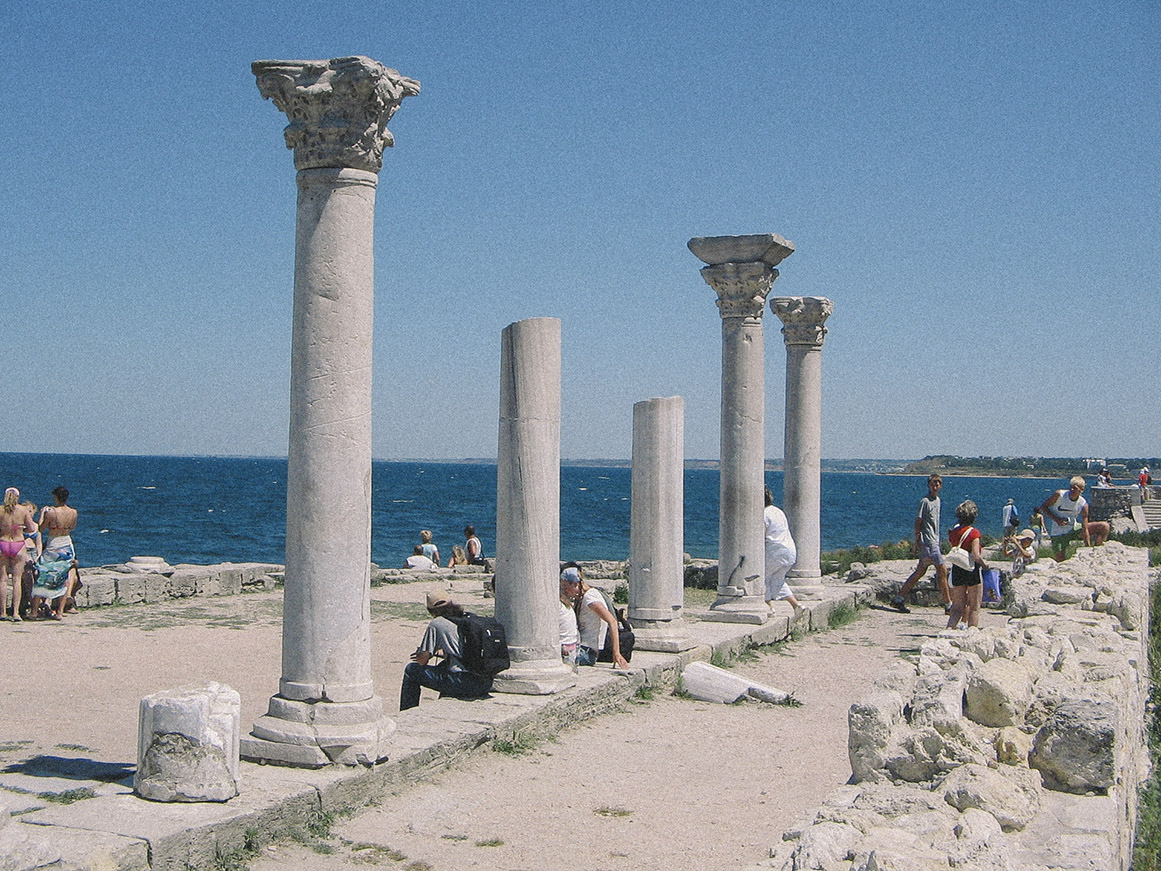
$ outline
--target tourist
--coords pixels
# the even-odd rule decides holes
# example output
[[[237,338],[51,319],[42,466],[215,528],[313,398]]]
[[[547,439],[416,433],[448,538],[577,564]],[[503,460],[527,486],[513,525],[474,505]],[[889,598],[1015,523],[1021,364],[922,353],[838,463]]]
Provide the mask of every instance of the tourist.
[[[29,609],[31,601],[31,593],[36,577],[36,564],[39,559],[42,547],[41,535],[38,530],[32,533],[25,532],[26,561],[22,577],[21,590],[21,595],[19,603],[19,616],[24,617]],[[29,500],[20,504],[28,509],[30,516],[35,516],[38,506]]]
[[[458,545],[454,545],[452,548],[452,557],[449,559],[448,568],[452,568],[458,565],[468,565],[468,559],[462,546]]]
[[[10,487],[6,489],[0,512],[0,619],[8,619],[6,599],[9,579],[12,585],[12,620],[19,622],[22,579],[27,558],[25,535],[35,533],[38,529],[30,511],[19,503],[20,494],[18,488]]]
[[[1148,466],[1143,466],[1140,471],[1138,477],[1138,485],[1141,491],[1142,501],[1148,501],[1150,496],[1150,492],[1149,488],[1152,482],[1150,470]]]
[[[1035,535],[1031,528],[1024,530],[1015,536],[1006,538],[1003,543],[1003,555],[1013,559],[1012,577],[1016,578],[1020,577],[1028,564],[1034,562],[1037,557],[1037,552],[1034,545]]]
[[[421,545],[423,554],[437,566],[440,565],[440,557],[438,547],[432,543],[433,536],[431,530],[422,530],[420,534],[421,536]]]
[[[1048,522],[1048,532],[1056,561],[1061,563],[1066,557],[1069,544],[1079,536],[1086,547],[1104,544],[1111,528],[1107,522],[1089,522],[1089,505],[1082,495],[1086,485],[1083,477],[1078,475],[1071,478],[1067,489],[1060,489],[1053,492],[1039,508]]]
[[[419,646],[410,657],[412,661],[405,666],[400,695],[400,711],[419,706],[421,686],[432,689],[444,696],[460,699],[474,699],[485,695],[492,689],[492,679],[469,671],[463,666],[459,628],[451,618],[462,618],[465,614],[464,609],[443,592],[429,592],[426,597],[427,612],[432,616]],[[429,664],[433,657],[441,657],[442,661],[435,665]]]
[[[921,499],[913,527],[913,553],[918,556],[918,565],[902,586],[899,593],[891,599],[892,606],[904,613],[910,613],[905,599],[924,576],[929,566],[935,566],[937,584],[945,612],[949,612],[951,608],[951,597],[948,587],[948,571],[940,549],[940,522],[942,477],[938,474],[931,474],[927,480],[928,494]]]
[[[607,639],[611,650],[613,668],[628,669],[628,663],[621,653],[618,621],[608,606],[602,593],[585,582],[579,566],[574,563],[566,563],[560,576],[562,593],[576,603],[579,643],[576,653],[577,665],[592,666],[597,662]]]
[[[978,625],[979,615],[982,602],[982,570],[989,567],[982,557],[980,531],[973,526],[978,516],[978,508],[972,500],[965,500],[954,510],[959,523],[949,531],[949,540],[952,546],[961,548],[969,553],[972,566],[969,570],[953,564],[951,570],[952,607],[949,613],[947,628],[964,629]]]
[[[75,528],[78,514],[76,510],[67,504],[70,493],[65,487],[59,486],[53,490],[54,506],[47,506],[41,511],[40,524],[42,536],[42,552],[37,564],[37,579],[32,591],[31,615],[39,617],[40,604],[57,602],[55,610],[49,605],[48,615],[51,619],[60,620],[79,585],[79,574],[71,533]]]
[[[474,526],[469,525],[464,528],[465,543],[464,548],[467,559],[467,563],[473,565],[484,565],[483,552],[481,540],[476,536]]]
[[[1002,524],[1005,537],[1010,537],[1014,535],[1019,525],[1019,513],[1013,499],[1009,498],[1002,510]]]
[[[1097,479],[1095,484],[1095,488],[1100,489],[1108,489],[1113,487],[1113,485],[1110,474],[1106,468],[1102,468],[1098,474]]]
[[[559,601],[559,630],[562,659],[567,662],[575,668],[577,664],[577,650],[579,643],[579,632],[574,599],[571,593],[579,589],[579,585],[571,581],[567,582],[562,574],[559,583],[560,588]]]
[[[413,550],[413,554],[406,559],[403,567],[404,569],[431,570],[436,568],[436,564],[425,554],[422,545],[416,545]]]
[[[775,505],[771,491],[765,487],[764,494],[765,504],[764,515],[765,537],[765,600],[768,608],[772,613],[775,601],[785,600],[792,606],[794,619],[798,619],[804,610],[798,602],[786,580],[786,576],[797,560],[796,546],[791,534],[785,514]]]
[[[1039,506],[1032,510],[1030,521],[1031,528],[1035,536],[1035,546],[1038,550],[1042,546],[1045,532],[1044,516]]]

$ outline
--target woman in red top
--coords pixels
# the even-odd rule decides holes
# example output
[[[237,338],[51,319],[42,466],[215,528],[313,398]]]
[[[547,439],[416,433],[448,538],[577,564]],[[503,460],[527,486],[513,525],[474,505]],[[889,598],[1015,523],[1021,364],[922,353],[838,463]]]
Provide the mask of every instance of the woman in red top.
[[[978,626],[982,597],[982,582],[981,569],[989,568],[982,557],[980,533],[974,526],[979,510],[973,501],[967,500],[959,504],[954,512],[960,523],[949,531],[949,540],[953,546],[959,546],[970,554],[974,567],[969,571],[953,564],[951,568],[951,582],[952,608],[949,614],[948,628],[964,629],[970,626]]]

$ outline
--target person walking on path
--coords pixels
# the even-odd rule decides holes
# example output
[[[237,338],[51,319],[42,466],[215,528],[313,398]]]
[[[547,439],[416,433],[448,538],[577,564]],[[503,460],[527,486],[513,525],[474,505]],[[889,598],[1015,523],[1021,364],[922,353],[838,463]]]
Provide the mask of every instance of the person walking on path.
[[[1108,522],[1089,522],[1089,503],[1082,497],[1086,484],[1084,478],[1078,475],[1071,478],[1068,489],[1055,490],[1039,508],[1048,522],[1048,533],[1051,540],[1055,561],[1062,562],[1066,557],[1069,543],[1080,537],[1086,547],[1104,544],[1110,529]]]
[[[955,513],[959,523],[949,531],[949,540],[952,546],[967,551],[970,556],[971,568],[964,568],[959,565],[952,564],[952,607],[949,613],[947,628],[964,629],[978,625],[983,590],[981,570],[989,568],[982,556],[980,531],[973,526],[979,514],[974,501],[966,500],[957,507]]]
[[[19,611],[22,581],[27,555],[24,533],[34,534],[38,529],[30,511],[19,503],[20,495],[18,488],[10,487],[5,492],[2,506],[0,506],[0,619],[7,619],[7,588],[10,580],[12,584],[12,621],[21,622]]]
[[[950,612],[952,600],[948,586],[948,570],[940,548],[940,522],[942,477],[936,473],[928,477],[928,494],[920,502],[914,524],[913,541],[913,551],[918,557],[918,565],[902,586],[899,593],[891,599],[892,606],[903,613],[911,612],[906,603],[906,598],[924,576],[929,566],[935,566],[937,583],[945,612]]]
[[[764,494],[765,504],[764,514],[765,534],[765,600],[769,609],[773,611],[775,601],[785,600],[792,606],[794,619],[798,619],[804,610],[797,600],[786,580],[786,576],[797,560],[796,546],[791,534],[785,513],[774,504],[773,497],[769,488],[765,488]]]
[[[474,699],[486,695],[492,688],[492,678],[469,671],[464,665],[459,626],[452,620],[466,616],[463,607],[453,602],[447,594],[442,592],[429,592],[426,597],[427,612],[432,616],[419,646],[411,656],[412,661],[405,666],[400,695],[400,711],[418,707],[420,700],[421,686],[436,690],[442,695],[460,699]],[[442,657],[442,662],[435,665],[429,664],[433,657]]]

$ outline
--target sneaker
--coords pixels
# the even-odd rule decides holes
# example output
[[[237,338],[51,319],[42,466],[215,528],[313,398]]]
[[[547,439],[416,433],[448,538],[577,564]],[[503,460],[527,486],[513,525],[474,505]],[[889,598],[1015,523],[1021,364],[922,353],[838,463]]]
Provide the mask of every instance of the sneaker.
[[[961,631],[965,631],[969,628],[966,622],[961,621],[957,624],[956,629]]]
[[[949,615],[954,607],[952,602],[948,602],[943,604],[943,608],[945,615]]]
[[[797,622],[805,616],[807,612],[805,608],[800,605],[796,605],[798,606],[794,606],[793,615],[793,620]]]
[[[896,595],[891,600],[891,606],[902,613],[911,613],[910,608],[906,605],[902,596]]]

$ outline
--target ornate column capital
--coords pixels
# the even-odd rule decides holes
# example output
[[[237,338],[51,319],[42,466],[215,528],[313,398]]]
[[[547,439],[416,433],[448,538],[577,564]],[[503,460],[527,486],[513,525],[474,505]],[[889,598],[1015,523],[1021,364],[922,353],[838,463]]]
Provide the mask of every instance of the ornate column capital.
[[[830,299],[819,297],[780,297],[770,300],[770,308],[784,324],[782,331],[786,345],[808,345],[821,348],[827,331],[824,324],[828,317],[833,313],[834,305]]]
[[[355,56],[316,61],[256,61],[251,65],[262,97],[271,100],[290,120],[284,131],[286,146],[294,151],[295,169],[350,168],[378,173],[381,168],[383,149],[395,143],[387,124],[405,97],[418,95],[421,84],[367,57]]]
[[[706,282],[718,295],[717,305],[722,318],[737,318],[762,319],[766,298],[779,271],[763,262],[727,263],[703,267],[700,273]]]

